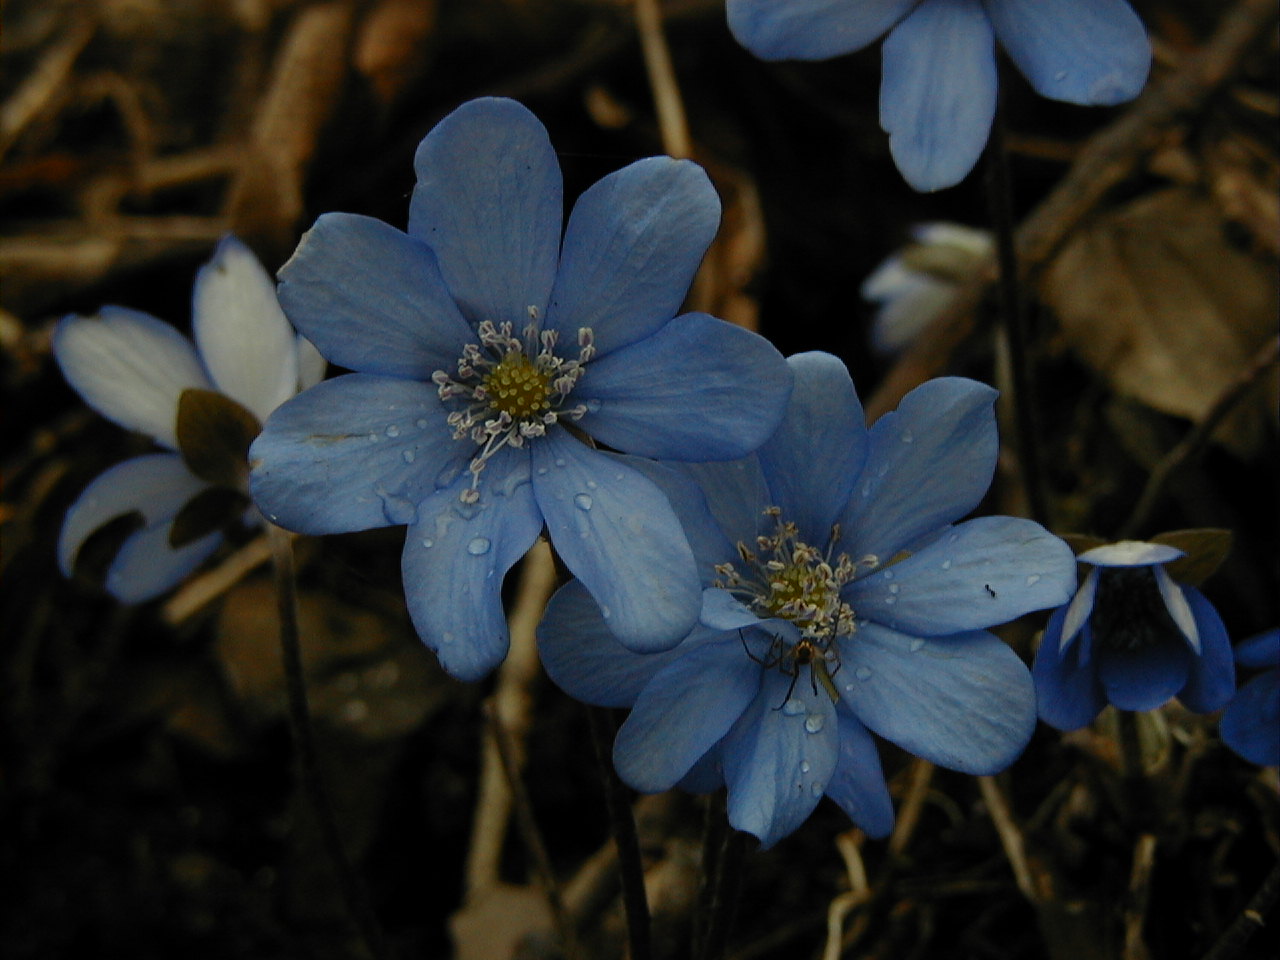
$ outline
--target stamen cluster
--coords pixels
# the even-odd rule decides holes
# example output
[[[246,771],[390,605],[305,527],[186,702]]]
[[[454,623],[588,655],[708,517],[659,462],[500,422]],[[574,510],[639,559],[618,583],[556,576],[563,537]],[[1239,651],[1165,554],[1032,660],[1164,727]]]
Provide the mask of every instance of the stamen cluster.
[[[471,438],[480,448],[469,464],[471,485],[461,495],[462,502],[473,503],[479,499],[478,481],[487,461],[504,446],[522,447],[526,439],[545,435],[547,429],[563,418],[578,420],[588,411],[584,403],[571,407],[562,406],[596,352],[591,328],[579,328],[577,359],[565,359],[555,354],[558,332],[539,329],[537,307],[529,307],[530,323],[515,337],[513,324],[482,321],[477,328],[480,343],[465,345],[454,376],[441,369],[431,375],[442,401],[462,401],[465,405],[447,415],[455,439]]]

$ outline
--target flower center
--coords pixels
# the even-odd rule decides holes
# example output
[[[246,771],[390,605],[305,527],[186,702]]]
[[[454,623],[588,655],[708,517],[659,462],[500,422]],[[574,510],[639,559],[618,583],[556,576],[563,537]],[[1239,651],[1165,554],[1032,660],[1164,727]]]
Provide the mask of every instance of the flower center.
[[[440,369],[431,374],[441,400],[454,402],[447,419],[456,440],[468,438],[479,447],[469,466],[471,484],[459,497],[466,504],[479,500],[478,480],[488,460],[505,446],[522,447],[527,439],[545,435],[547,428],[563,418],[578,420],[588,411],[584,403],[566,408],[565,403],[595,352],[591,328],[578,329],[578,358],[566,359],[556,354],[557,332],[538,328],[538,308],[530,306],[530,322],[517,337],[510,321],[497,325],[485,320],[477,326],[479,342],[465,345],[454,375]]]
[[[1138,651],[1165,643],[1181,644],[1184,637],[1169,612],[1150,567],[1117,567],[1100,570],[1094,607],[1090,620],[1095,642],[1118,651]]]

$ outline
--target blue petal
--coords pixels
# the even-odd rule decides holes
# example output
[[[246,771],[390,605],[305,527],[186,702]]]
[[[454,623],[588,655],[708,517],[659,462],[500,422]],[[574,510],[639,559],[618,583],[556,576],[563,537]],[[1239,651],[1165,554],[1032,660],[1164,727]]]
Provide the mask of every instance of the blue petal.
[[[53,337],[53,353],[67,381],[93,409],[124,428],[147,434],[162,445],[177,450],[175,431],[179,396],[187,388],[211,389],[211,384],[192,344],[173,327],[145,313],[118,307],[104,307],[96,317],[67,316],[57,325]]]
[[[997,81],[992,27],[977,0],[926,0],[892,30],[884,44],[880,110],[881,126],[890,136],[891,154],[907,182],[918,191],[932,191],[955,185],[971,171],[986,143],[995,109]]]
[[[1280,669],[1280,629],[1273,629],[1256,635],[1243,641],[1236,646],[1234,655],[1236,663],[1243,667],[1255,669]]]
[[[130,513],[141,513],[145,526],[153,527],[173,519],[187,502],[209,485],[190,473],[179,455],[164,453],[137,457],[113,466],[93,480],[67,512],[58,540],[58,561],[63,574],[69,576],[80,549],[89,536],[112,520]]]
[[[1134,99],[1141,91],[1148,76],[1152,55],[1151,46],[1141,20],[1124,0],[984,0],[998,40],[1038,93],[1044,96],[1083,105],[1112,105]]]
[[[797,524],[801,540],[821,550],[828,546],[833,526],[848,504],[855,480],[867,456],[868,437],[863,410],[848,372],[842,362],[829,354],[814,352],[789,357],[788,363],[795,376],[795,385],[781,425],[757,453],[770,490],[772,503],[781,508],[783,520]]]
[[[731,826],[755,835],[766,849],[799,827],[813,810],[833,776],[839,753],[839,732],[834,703],[820,685],[815,694],[804,676],[792,687],[792,678],[776,670],[767,670],[757,696],[723,742],[725,780],[728,788],[727,811]]]
[[[910,10],[916,0],[787,0],[727,0],[728,24],[737,41],[760,58],[767,60],[795,59],[818,60],[834,57],[860,49],[872,43]]]
[[[541,660],[550,678],[569,695],[584,702],[605,707],[631,707],[641,691],[659,671],[693,646],[722,633],[697,627],[689,638],[670,651],[648,654],[635,654],[620,644],[600,614],[599,606],[579,580],[572,580],[557,591],[550,601],[537,631]]]
[[[1220,734],[1226,745],[1249,762],[1264,766],[1280,766],[1280,671],[1273,670],[1251,680],[1240,689],[1224,711],[1220,725]]]
[[[885,561],[920,537],[963,517],[978,505],[990,485],[999,448],[993,407],[997,392],[985,385],[961,378],[936,378],[907,393],[896,411],[884,415],[871,427],[865,464],[842,522],[842,548],[856,559],[873,553]]]
[[[211,261],[200,268],[194,284],[192,299],[193,333],[202,360],[218,390],[245,406],[261,421],[282,402],[297,393],[299,376],[295,333],[278,303],[275,284],[250,249],[230,234],[222,239]]]
[[[626,457],[625,462],[653,482],[667,499],[679,520],[691,548],[704,586],[717,578],[714,568],[717,564],[738,560],[738,554],[712,515],[701,487],[679,465],[658,463],[640,458]]]
[[[485,98],[468,101],[439,122],[419,145],[414,162],[418,180],[411,200],[408,234],[427,243],[436,255],[446,284],[469,321],[512,322],[517,332],[531,321],[530,306],[538,317],[544,316],[557,268],[563,212],[562,184],[559,166],[544,126],[530,111],[512,99]]]
[[[176,549],[168,545],[173,521],[167,521],[137,532],[127,539],[108,570],[105,587],[120,602],[128,604],[146,602],[162,594],[182,581],[216,550],[222,541],[222,533],[214,532]]]
[[[1108,701],[1119,709],[1134,711],[1148,711],[1163,705],[1182,689],[1189,681],[1191,662],[1196,657],[1184,643],[1173,640],[1153,644],[1137,649],[1121,649],[1101,643],[1097,645],[1098,675],[1106,691]]]
[[[449,485],[476,449],[469,439],[453,441],[436,388],[431,384],[353,373],[321,383],[278,408],[250,448],[251,492],[259,507],[271,522],[307,534],[345,532],[413,522],[415,505],[439,488]]]
[[[1035,694],[1030,674],[1016,654],[995,636],[980,630],[927,640],[894,631],[873,623],[860,624],[854,636],[840,640],[841,662],[836,682],[842,698],[865,726],[909,752],[944,767],[972,774],[992,774],[1005,768],[1022,752],[1034,729],[1036,716]]]
[[[1213,605],[1195,588],[1182,586],[1183,593],[1194,617],[1200,641],[1200,654],[1191,659],[1188,683],[1177,695],[1180,701],[1191,710],[1202,714],[1222,708],[1230,699],[1236,687],[1235,662],[1227,630]]]
[[[1064,616],[1059,637],[1057,641],[1059,649],[1063,649],[1073,642],[1088,622],[1093,610],[1096,599],[1100,573],[1095,569],[1089,571],[1080,587],[1064,609]]]
[[[615,449],[644,456],[685,461],[724,460],[743,457],[759,447],[780,423],[792,385],[792,375],[781,355],[767,340],[745,329],[704,314],[688,314],[672,320],[652,335],[588,364],[581,386],[570,396],[573,402],[587,402],[588,413],[578,422],[582,429]]]
[[[975,629],[1005,623],[1028,612],[1065,604],[1071,597],[1075,582],[1075,559],[1068,545],[1032,521],[995,515],[967,521],[904,560],[857,580],[842,592],[859,616],[915,635],[931,636]]]
[[[1062,649],[1061,638],[1068,608],[1062,607],[1055,611],[1050,618],[1032,668],[1032,675],[1036,690],[1039,716],[1045,723],[1064,731],[1079,729],[1090,723],[1106,704],[1106,693],[1096,673],[1096,664],[1087,660],[1089,629],[1087,624],[1081,633],[1081,641]]]
[[[615,741],[613,759],[620,778],[641,792],[659,792],[672,788],[736,723],[761,688],[761,668],[746,655],[735,638],[698,646],[669,662],[641,692]]]
[[[638,161],[600,180],[580,196],[569,219],[546,325],[559,332],[562,343],[575,343],[580,328],[591,328],[598,357],[651,335],[677,314],[704,254],[716,234],[720,216],[720,201],[704,171],[691,161],[656,157]]]
[[[1118,567],[1147,566],[1171,561],[1186,555],[1183,551],[1170,545],[1139,541],[1125,540],[1098,546],[1079,554],[1078,560],[1097,566]]]
[[[894,822],[894,810],[874,740],[860,721],[846,709],[837,709],[839,751],[836,767],[825,793],[841,807],[854,823],[873,839],[885,838],[891,833]]]
[[[602,615],[617,638],[633,651],[646,652],[668,649],[685,637],[695,625],[701,603],[701,586],[693,556],[673,509],[658,488],[621,458],[591,449],[561,429],[555,429],[533,442],[534,491],[553,544],[568,569],[578,577],[601,606]]]
[[[708,508],[723,533],[731,543],[745,542],[749,546],[753,545],[757,535],[767,530],[772,531],[774,521],[763,514],[764,509],[770,505],[770,494],[757,457],[753,455],[743,459],[727,462],[672,464],[673,468],[684,473],[695,481],[704,493]]]
[[[470,475],[464,471],[450,486],[435,492],[418,506],[417,519],[407,530],[402,562],[402,574],[409,613],[422,640],[436,653],[444,669],[458,679],[470,681],[483,678],[504,659],[509,641],[501,594],[503,576],[521,558],[541,533],[542,521],[528,481],[529,461],[528,451],[507,449],[490,458],[485,469],[485,484],[480,501],[473,506],[461,503],[460,494],[469,485]]]
[[[291,320],[332,363],[363,372],[428,381],[436,369],[454,373],[463,345],[476,339],[443,282],[432,251],[424,244],[373,218],[332,212],[321,216],[305,235],[291,259],[281,269],[280,301]]]

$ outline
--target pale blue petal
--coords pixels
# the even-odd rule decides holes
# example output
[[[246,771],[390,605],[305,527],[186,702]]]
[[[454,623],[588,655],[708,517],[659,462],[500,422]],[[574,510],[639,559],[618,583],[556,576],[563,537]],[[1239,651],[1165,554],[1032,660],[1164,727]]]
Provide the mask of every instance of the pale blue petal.
[[[1280,630],[1274,629],[1260,633],[1241,642],[1235,648],[1234,654],[1235,662],[1240,666],[1253,669],[1280,669]]]
[[[428,381],[436,369],[454,373],[463,345],[476,339],[443,282],[434,256],[426,245],[377,220],[351,214],[331,213],[321,216],[303,238],[293,256],[281,270],[280,300],[290,319],[332,363],[363,372]]]
[[[756,535],[773,529],[774,521],[762,512],[770,505],[770,494],[757,458],[753,455],[742,459],[726,462],[693,463],[675,464],[671,466],[692,478],[704,492],[709,510],[726,537],[735,545],[741,540],[753,549]]]
[[[990,485],[999,448],[993,407],[997,393],[987,385],[961,378],[935,378],[906,394],[896,411],[883,415],[870,429],[868,454],[842,521],[842,548],[856,559],[872,554],[884,562],[913,541],[963,517],[978,505]]]
[[[1086,624],[1080,634],[1081,641],[1064,648],[1060,641],[1067,612],[1064,606],[1056,610],[1050,618],[1032,668],[1039,715],[1044,722],[1060,730],[1068,731],[1087,726],[1106,705],[1106,692],[1096,674],[1096,664],[1086,657],[1089,650],[1089,629]]]
[[[228,235],[221,240],[212,259],[198,270],[192,297],[193,334],[201,357],[217,389],[246,407],[262,422],[281,402],[297,393],[299,378],[295,333],[276,298],[276,286],[253,253],[234,236]]]
[[[1106,691],[1108,701],[1119,709],[1134,711],[1152,710],[1166,703],[1186,685],[1190,675],[1190,665],[1195,656],[1184,643],[1172,638],[1136,649],[1120,648],[1108,644],[1100,638],[1096,649],[1098,675]]]
[[[800,540],[822,550],[830,543],[832,528],[848,504],[855,480],[867,456],[868,437],[863,410],[848,372],[841,360],[826,353],[813,352],[792,356],[787,361],[796,379],[783,422],[757,453],[771,493],[771,503],[780,507],[782,520],[797,524]]]
[[[178,449],[175,435],[178,401],[182,392],[188,388],[211,389],[210,383],[191,343],[172,327],[147,314],[121,307],[104,307],[96,317],[67,316],[58,324],[53,336],[53,354],[67,380],[91,408],[125,428],[147,434],[163,446]]]
[[[698,646],[671,661],[644,687],[615,741],[612,759],[622,780],[641,792],[660,792],[672,788],[721,739],[740,718],[761,688],[761,667],[751,660],[734,638]]]
[[[563,212],[562,184],[559,166],[544,126],[528,109],[510,99],[482,98],[466,102],[442,120],[420,143],[414,160],[418,181],[411,200],[408,233],[432,247],[444,280],[469,321],[512,322],[517,332],[531,321],[530,306],[539,318],[545,313],[557,268]]]
[[[402,573],[408,611],[421,639],[438,657],[443,668],[457,679],[472,681],[483,678],[505,658],[509,640],[501,593],[504,574],[523,556],[541,532],[542,522],[529,482],[529,452],[506,448],[491,458],[485,467],[485,486],[479,503],[464,505],[459,496],[470,483],[470,475],[464,471],[451,486],[436,491],[418,506],[416,522],[408,527],[402,561]]]
[[[879,839],[887,837],[893,830],[894,810],[874,739],[859,720],[848,709],[837,709],[839,748],[837,764],[826,790],[826,795],[839,805],[856,825],[870,838]]]
[[[1225,744],[1249,762],[1264,766],[1280,766],[1280,671],[1272,670],[1252,680],[1243,686],[1227,706],[1220,723],[1220,734]]]
[[[1035,727],[1036,701],[1031,676],[1015,652],[994,636],[982,630],[931,639],[915,637],[869,623],[860,625],[854,636],[840,639],[841,665],[835,682],[844,701],[867,728],[917,756],[947,768],[973,774],[992,774],[1005,768],[1022,752]]]
[[[1002,624],[1031,611],[1058,606],[1070,600],[1075,584],[1075,559],[1068,545],[1031,520],[997,516],[969,520],[908,558],[857,580],[842,592],[859,616],[911,634],[934,636]]]
[[[1184,586],[1183,590],[1194,618],[1201,646],[1199,655],[1191,659],[1189,678],[1186,685],[1177,695],[1179,700],[1191,710],[1201,713],[1211,712],[1221,708],[1229,701],[1236,688],[1235,661],[1227,630],[1213,605],[1195,588]],[[1272,665],[1278,661],[1273,657]]]
[[[105,587],[120,602],[129,604],[146,602],[162,594],[182,581],[216,550],[222,541],[222,533],[214,532],[178,548],[171,547],[169,541],[173,524],[171,520],[136,532],[126,540],[108,570]]]
[[[1040,95],[1082,105],[1112,105],[1131,100],[1141,92],[1149,72],[1152,56],[1151,46],[1141,21],[1126,0],[983,0],[1000,43]]]
[[[1081,553],[1077,559],[1095,566],[1118,567],[1145,566],[1169,562],[1186,555],[1183,551],[1170,545],[1139,541],[1125,540],[1096,547]]]
[[[145,526],[152,527],[173,519],[187,502],[209,486],[189,472],[179,455],[160,453],[133,458],[111,467],[92,481],[67,512],[58,540],[58,561],[64,575],[70,575],[80,548],[93,533],[112,520],[131,513],[141,514]]]
[[[1084,581],[1064,610],[1064,618],[1061,625],[1060,637],[1057,642],[1059,649],[1063,649],[1073,641],[1087,622],[1094,608],[1100,574],[1097,569],[1091,569],[1086,576]]]
[[[720,563],[737,561],[738,554],[712,515],[701,487],[679,465],[660,463],[635,457],[625,457],[624,461],[653,482],[659,488],[674,510],[692,550],[703,585],[710,584],[717,576],[714,567]]]
[[[762,622],[759,617],[741,601],[725,590],[719,588],[711,587],[703,590],[700,620],[705,626],[724,631],[746,629]]]
[[[978,0],[926,0],[892,30],[884,44],[880,112],[881,127],[889,134],[892,156],[907,182],[918,191],[932,191],[955,185],[970,172],[986,145],[995,108],[997,80],[992,27]]]
[[[701,586],[694,559],[674,511],[657,486],[618,457],[588,447],[561,429],[555,429],[532,443],[534,491],[553,545],[569,570],[577,576],[600,605],[604,619],[620,642],[639,653],[668,649],[685,637],[695,625],[701,603]]]
[[[678,313],[692,279],[719,226],[720,199],[702,169],[690,161],[656,157],[638,161],[598,181],[580,196],[569,219],[558,272],[548,308],[547,327],[558,331],[562,343],[576,343],[580,328],[591,328],[598,358],[651,335]]]
[[[1193,652],[1199,654],[1202,648],[1201,641],[1194,616],[1181,587],[1172,580],[1163,566],[1157,565],[1152,568],[1154,579],[1167,611]]]
[[[871,44],[912,8],[916,0],[784,0],[727,0],[728,25],[737,40],[755,55],[766,60],[796,59],[803,60],[822,60],[858,50]]]
[[[814,809],[835,772],[839,751],[839,733],[834,704],[821,685],[815,694],[804,676],[792,686],[792,678],[776,670],[768,670],[753,702],[723,742],[723,770],[728,789],[727,808],[729,823],[735,828],[755,835],[766,849],[799,827]]]
[[[792,385],[792,375],[784,359],[767,340],[745,329],[704,314],[688,314],[670,321],[653,335],[591,362],[570,402],[586,403],[588,412],[578,423],[585,432],[615,449],[648,457],[687,461],[724,460],[743,457],[756,449],[771,435],[781,419]]]
[[[323,382],[276,409],[249,450],[252,497],[269,520],[291,530],[311,534],[345,532],[414,522],[414,506],[439,488],[450,485],[477,448],[469,439],[454,441],[445,421],[446,414],[432,384],[352,373]]]

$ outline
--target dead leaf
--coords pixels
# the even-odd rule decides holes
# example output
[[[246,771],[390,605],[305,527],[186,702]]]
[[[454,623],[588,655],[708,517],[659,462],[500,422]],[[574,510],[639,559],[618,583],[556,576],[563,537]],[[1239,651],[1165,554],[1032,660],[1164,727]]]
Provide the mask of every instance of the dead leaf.
[[[426,65],[425,48],[436,22],[436,0],[381,0],[361,23],[353,57],[355,69],[367,78],[376,97],[385,106],[392,104],[406,86],[422,73]]]

